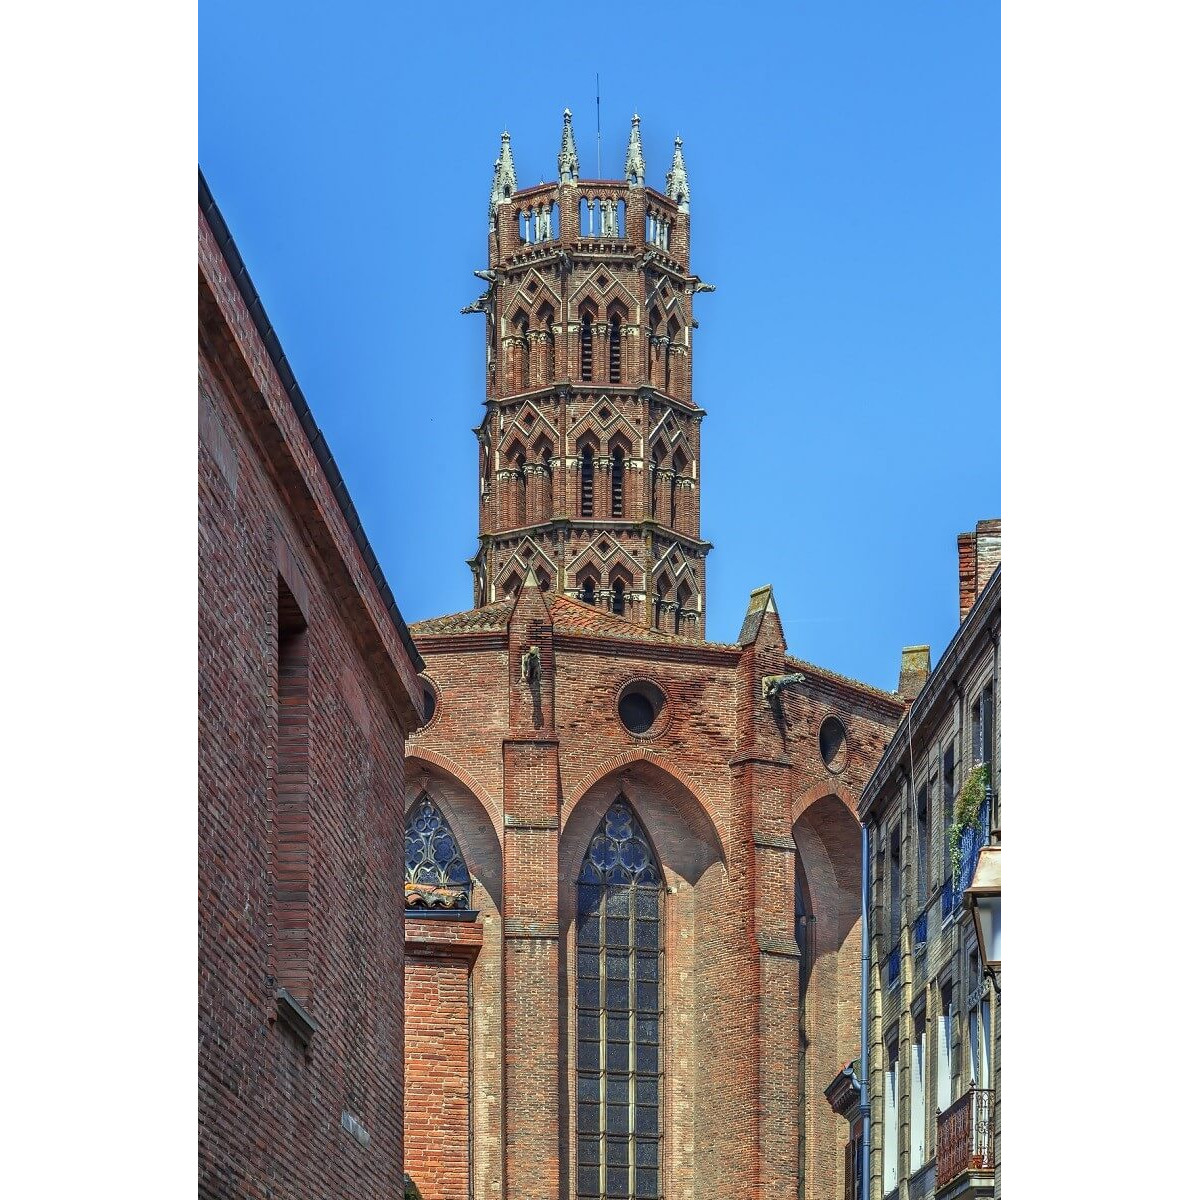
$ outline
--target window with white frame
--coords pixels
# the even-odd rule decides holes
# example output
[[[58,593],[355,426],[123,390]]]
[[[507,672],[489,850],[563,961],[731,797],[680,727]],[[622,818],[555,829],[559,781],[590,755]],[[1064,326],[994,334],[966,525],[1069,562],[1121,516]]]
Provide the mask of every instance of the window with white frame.
[[[940,1007],[938,1017],[938,1026],[936,1052],[936,1107],[939,1112],[947,1111],[952,1101],[952,1060],[951,1056],[953,1040],[952,1022],[953,1016],[953,990],[951,982],[945,982],[940,989]]]
[[[925,1010],[923,1009],[914,1015],[914,1030],[911,1051],[910,1084],[910,1156],[909,1173],[913,1173],[924,1164],[926,1157],[926,1075],[927,1023]]]
[[[883,1189],[885,1194],[898,1187],[899,1067],[899,1053],[898,1032],[894,1029],[886,1042],[886,1071],[884,1084],[883,1139]]]
[[[979,954],[977,950],[972,950],[969,955],[968,981],[971,989],[968,1000],[968,1031],[970,1054],[971,1084],[984,1090],[990,1087],[990,1038],[991,1030],[990,997],[985,994]]]

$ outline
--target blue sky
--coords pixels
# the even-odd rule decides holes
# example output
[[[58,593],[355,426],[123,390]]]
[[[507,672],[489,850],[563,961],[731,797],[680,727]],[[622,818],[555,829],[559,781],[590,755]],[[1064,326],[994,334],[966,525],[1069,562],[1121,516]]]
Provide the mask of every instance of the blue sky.
[[[936,659],[957,627],[956,534],[1000,512],[1000,4],[905,0],[870,3],[706,4],[616,11],[609,6],[202,3],[199,12],[199,159],[306,396],[334,452],[403,613],[409,621],[469,607],[477,532],[475,427],[483,411],[483,320],[458,314],[481,290],[471,271],[485,265],[487,197],[501,129],[510,129],[520,186],[554,178],[563,107],[573,108],[585,175],[595,168],[595,72],[601,73],[603,174],[620,176],[631,112],[641,113],[648,182],[661,187],[676,133],[683,136],[692,194],[692,269],[719,289],[696,299],[695,400],[704,408],[701,533],[716,545],[708,558],[708,638],[734,640],[752,587],[773,583],[792,654],[890,690],[896,687],[901,645],[929,642]]]

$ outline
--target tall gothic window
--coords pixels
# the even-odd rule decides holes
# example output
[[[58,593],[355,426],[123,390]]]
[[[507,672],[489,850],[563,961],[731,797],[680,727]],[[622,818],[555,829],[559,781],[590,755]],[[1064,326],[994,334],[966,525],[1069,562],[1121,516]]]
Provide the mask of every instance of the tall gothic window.
[[[592,364],[593,342],[592,318],[590,314],[583,315],[581,334],[581,379],[585,382],[590,382],[592,378]]]
[[[614,518],[623,517],[624,513],[623,497],[625,473],[625,461],[623,448],[617,446],[612,452],[611,480],[612,514]]]
[[[594,464],[592,447],[588,446],[582,450],[581,475],[580,514],[584,517],[591,517],[593,513],[594,491]]]
[[[582,1200],[602,1197],[632,1200],[657,1200],[661,1196],[660,1171],[662,1065],[661,1060],[662,876],[649,840],[625,796],[618,795],[591,841],[579,876],[577,938],[577,1013],[578,1195]]]
[[[625,583],[619,578],[612,584],[612,612],[616,614],[624,614],[625,610]]]
[[[427,794],[422,794],[411,808],[406,822],[405,835],[406,850],[405,901],[406,908],[432,908],[469,909],[471,877],[456,840],[440,809]]]
[[[615,316],[610,319],[609,348],[610,352],[609,365],[609,382],[615,384],[621,384],[621,322],[619,317]]]

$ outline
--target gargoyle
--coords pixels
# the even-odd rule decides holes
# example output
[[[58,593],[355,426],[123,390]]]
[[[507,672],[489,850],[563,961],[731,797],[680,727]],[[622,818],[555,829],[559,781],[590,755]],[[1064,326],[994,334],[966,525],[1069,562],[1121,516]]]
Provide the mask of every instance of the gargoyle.
[[[539,682],[541,670],[540,663],[540,649],[535,644],[522,654],[521,661],[521,676],[522,680],[531,684]]]
[[[762,698],[764,702],[777,707],[780,702],[780,692],[786,688],[797,686],[805,680],[805,676],[799,672],[785,675],[764,676],[761,682]]]
[[[489,312],[491,304],[491,291],[489,290],[474,301],[471,304],[460,309],[460,313],[464,315],[479,312]]]

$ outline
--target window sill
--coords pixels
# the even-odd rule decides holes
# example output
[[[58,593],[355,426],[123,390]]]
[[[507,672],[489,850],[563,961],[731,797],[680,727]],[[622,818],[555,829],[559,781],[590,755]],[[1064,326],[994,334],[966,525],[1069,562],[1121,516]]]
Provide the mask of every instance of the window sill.
[[[276,995],[276,1009],[278,1018],[287,1029],[300,1041],[301,1045],[307,1048],[319,1027],[315,1020],[286,988],[278,988]]]

